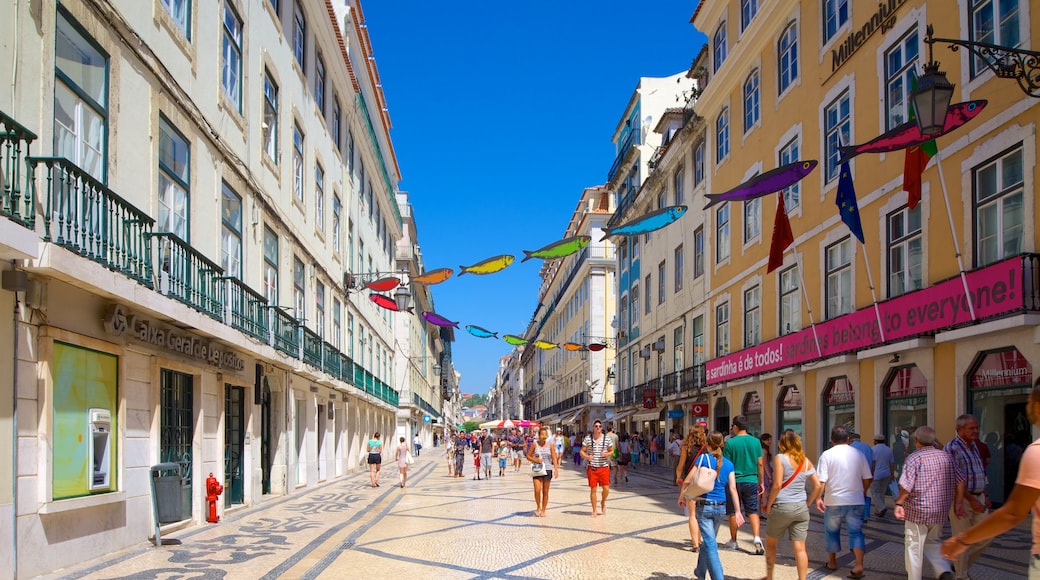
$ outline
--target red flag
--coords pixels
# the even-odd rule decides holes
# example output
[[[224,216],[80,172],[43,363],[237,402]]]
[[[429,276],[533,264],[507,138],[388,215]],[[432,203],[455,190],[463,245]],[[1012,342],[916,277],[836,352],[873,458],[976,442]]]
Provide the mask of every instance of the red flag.
[[[783,254],[786,248],[794,242],[794,238],[790,223],[786,212],[783,193],[781,191],[778,195],[778,204],[774,224],[767,268],[767,274],[779,267],[783,264]]]
[[[923,144],[916,145],[905,150],[905,155],[903,189],[908,192],[908,209],[913,209],[917,206],[921,199],[922,174],[929,161],[937,152],[935,140],[931,140]]]

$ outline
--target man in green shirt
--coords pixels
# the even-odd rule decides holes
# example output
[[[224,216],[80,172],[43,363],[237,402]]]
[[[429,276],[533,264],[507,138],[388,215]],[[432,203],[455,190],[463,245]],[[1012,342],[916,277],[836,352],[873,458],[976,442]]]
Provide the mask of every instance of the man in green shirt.
[[[764,473],[763,457],[761,441],[747,432],[748,422],[746,416],[738,416],[733,419],[731,430],[732,436],[725,444],[723,455],[733,462],[738,497],[729,499],[727,510],[731,535],[731,541],[723,547],[738,551],[736,513],[734,502],[740,501],[741,511],[751,523],[755,554],[764,554],[764,546],[760,536],[759,497],[764,488],[762,484]]]

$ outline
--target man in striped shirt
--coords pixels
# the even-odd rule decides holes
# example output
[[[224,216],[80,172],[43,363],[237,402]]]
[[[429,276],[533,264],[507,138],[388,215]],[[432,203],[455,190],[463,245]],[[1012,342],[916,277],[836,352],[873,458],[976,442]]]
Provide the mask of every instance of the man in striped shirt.
[[[955,424],[957,436],[945,445],[945,451],[951,455],[965,478],[964,508],[962,516],[958,517],[955,513],[951,512],[950,519],[952,534],[957,535],[986,518],[991,505],[986,488],[987,481],[985,467],[977,446],[979,427],[978,419],[969,413],[958,417]],[[973,545],[958,556],[955,562],[956,579],[969,579],[968,573],[970,568],[988,546],[991,540],[986,540]]]
[[[940,555],[939,536],[953,506],[958,515],[965,516],[962,503],[965,487],[965,478],[959,467],[950,454],[934,448],[935,438],[934,428],[922,426],[915,429],[914,436],[918,449],[907,457],[899,481],[899,495],[895,501],[895,517],[905,521],[905,565],[909,580],[918,580],[922,578],[923,560],[927,560],[940,580],[948,580],[953,578],[950,562]]]
[[[590,488],[590,499],[592,506],[592,517],[606,513],[605,502],[609,494],[610,474],[609,458],[613,455],[613,441],[604,434],[601,421],[596,420],[593,425],[593,432],[585,437],[582,443],[580,453],[582,458],[588,461],[587,476]],[[602,487],[602,495],[597,507],[597,487]]]

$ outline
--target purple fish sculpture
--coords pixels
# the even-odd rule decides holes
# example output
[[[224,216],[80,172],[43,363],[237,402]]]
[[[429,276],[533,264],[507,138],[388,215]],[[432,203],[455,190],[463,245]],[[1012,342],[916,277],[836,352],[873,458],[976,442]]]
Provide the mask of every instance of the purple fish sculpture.
[[[923,135],[915,120],[911,120],[898,126],[887,132],[863,144],[838,147],[842,157],[842,162],[862,153],[882,153],[902,150],[921,144],[950,132],[962,126],[975,117],[987,106],[988,100],[975,100],[951,105],[948,110],[943,129],[940,133],[929,135]]]
[[[451,321],[431,311],[425,311],[420,314],[422,318],[431,324],[441,327],[452,327],[457,328],[459,327],[458,322]]]
[[[709,201],[704,210],[718,203],[736,201],[746,201],[760,197],[779,191],[796,183],[812,172],[818,164],[818,160],[802,160],[785,165],[756,176],[728,191],[720,194],[705,194]]]

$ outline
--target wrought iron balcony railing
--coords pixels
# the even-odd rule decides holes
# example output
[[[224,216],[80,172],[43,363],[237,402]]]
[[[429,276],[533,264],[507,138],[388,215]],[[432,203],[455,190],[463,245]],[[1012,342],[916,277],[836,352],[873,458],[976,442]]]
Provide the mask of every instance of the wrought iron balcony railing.
[[[280,307],[270,306],[269,310],[271,335],[270,343],[275,349],[297,358],[302,358],[300,351],[299,324],[297,320],[289,315]]]
[[[340,354],[337,348],[328,342],[323,342],[322,349],[322,368],[328,374],[338,378],[341,374],[341,361]]]
[[[320,335],[307,328],[303,327],[302,332],[303,341],[302,344],[302,360],[306,363],[321,369],[322,367],[323,341]]]
[[[262,295],[248,287],[245,283],[234,277],[224,276],[218,278],[223,292],[221,299],[223,310],[223,322],[261,341],[267,342],[269,338],[267,319],[267,300]]]
[[[155,287],[158,291],[218,320],[222,320],[222,305],[220,301],[220,278],[223,273],[223,269],[196,250],[174,233],[166,232],[153,232],[144,236],[153,239],[155,275]]]
[[[8,116],[0,111],[0,214],[20,223],[30,229],[34,228],[36,215],[35,208],[35,198],[32,187],[27,187],[23,192],[23,174],[29,147],[37,136]]]

